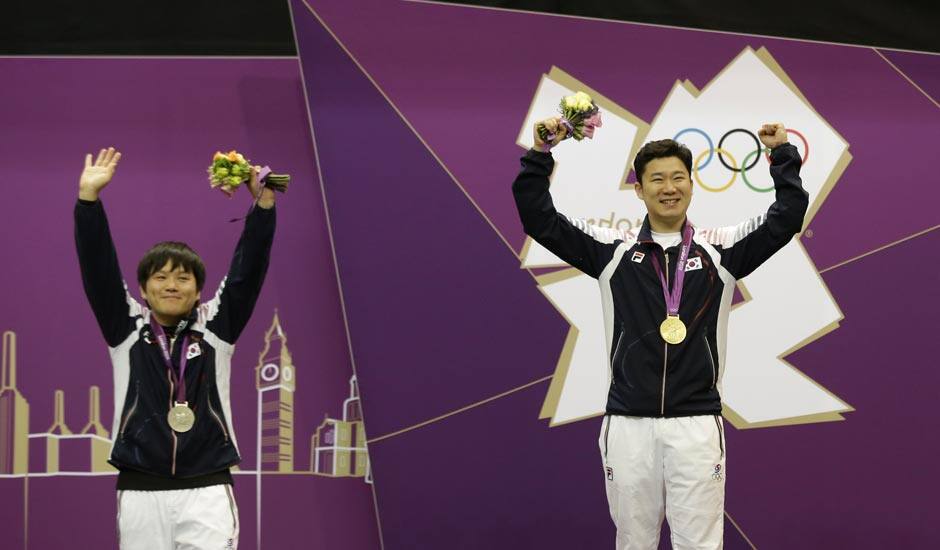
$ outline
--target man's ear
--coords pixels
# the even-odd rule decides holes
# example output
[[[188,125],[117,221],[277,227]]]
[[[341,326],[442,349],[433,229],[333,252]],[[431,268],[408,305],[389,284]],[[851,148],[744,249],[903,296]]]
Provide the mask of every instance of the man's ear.
[[[639,182],[638,182],[634,184],[634,189],[637,196],[642,200],[643,200],[643,188],[641,183]]]

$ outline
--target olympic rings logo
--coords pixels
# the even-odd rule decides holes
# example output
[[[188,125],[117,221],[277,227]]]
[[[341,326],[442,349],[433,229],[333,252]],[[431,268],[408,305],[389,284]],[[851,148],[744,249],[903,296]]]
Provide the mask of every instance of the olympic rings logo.
[[[775,187],[758,187],[748,179],[747,172],[756,166],[759,161],[760,153],[764,152],[766,160],[770,162],[769,150],[763,147],[757,135],[745,128],[736,128],[728,131],[720,138],[717,147],[707,133],[697,128],[686,128],[676,133],[672,140],[678,141],[679,136],[689,133],[697,134],[703,137],[708,145],[708,149],[699,154],[693,161],[693,178],[704,190],[712,192],[721,192],[726,190],[734,184],[739,173],[747,187],[756,192],[763,193],[773,191]],[[746,155],[743,159],[740,167],[731,153],[723,147],[725,140],[730,136],[737,133],[743,133],[751,137],[755,144],[755,149]],[[716,154],[720,163],[732,173],[731,178],[726,182],[717,186],[708,185],[702,181],[699,172],[708,166],[713,160]],[[799,138],[803,145],[803,166],[808,162],[810,154],[810,148],[807,140],[801,132],[788,128],[786,132]]]

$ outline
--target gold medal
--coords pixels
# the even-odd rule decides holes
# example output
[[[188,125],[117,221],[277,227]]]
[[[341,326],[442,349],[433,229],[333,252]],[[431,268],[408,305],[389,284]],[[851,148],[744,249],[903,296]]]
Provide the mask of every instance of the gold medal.
[[[662,323],[660,327],[660,332],[663,339],[670,344],[679,344],[686,338],[686,328],[684,324],[677,315],[668,315]]]
[[[177,432],[182,433],[189,431],[193,427],[195,420],[195,416],[193,411],[188,406],[187,402],[176,402],[168,413],[167,418],[168,423],[173,430]]]

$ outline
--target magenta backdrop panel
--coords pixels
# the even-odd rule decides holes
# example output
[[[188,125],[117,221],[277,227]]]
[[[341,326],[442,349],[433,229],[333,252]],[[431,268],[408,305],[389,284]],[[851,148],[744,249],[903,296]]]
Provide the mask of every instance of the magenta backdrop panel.
[[[819,114],[849,143],[852,159],[801,241],[844,316],[839,328],[790,354],[786,359],[855,408],[840,421],[728,431],[729,465],[726,535],[727,548],[931,547],[938,486],[931,459],[940,449],[932,403],[939,379],[929,337],[940,325],[932,311],[940,301],[936,275],[940,217],[933,206],[940,196],[930,164],[940,133],[940,108],[923,90],[936,90],[937,56],[531,14],[420,2],[292,0],[291,4],[356,363],[363,391],[385,548],[605,548],[614,545],[597,448],[598,418],[554,427],[538,416],[570,324],[543,296],[516,256],[525,242],[509,189],[522,149],[515,143],[541,75],[557,65],[647,122],[653,120],[676,81],[688,79],[701,89],[745,48],[766,48]]]
[[[62,441],[59,474],[48,473],[45,434],[53,424],[54,391],[63,390],[65,424],[77,435],[89,419],[89,387],[100,387],[101,422],[110,430],[114,400],[108,354],[83,294],[74,250],[72,215],[84,154],[113,144],[124,154],[113,183],[102,194],[124,274],[134,288],[136,261],[158,240],[186,240],[201,254],[208,268],[206,291],[212,293],[228,266],[242,224],[228,222],[245,214],[249,202],[244,194],[230,200],[208,188],[205,170],[215,150],[233,148],[294,177],[288,195],[278,197],[278,227],[267,280],[252,319],[240,339],[233,362],[232,387],[233,420],[243,460],[235,477],[235,491],[240,509],[241,548],[257,548],[259,537],[264,548],[376,548],[379,544],[372,487],[364,478],[313,475],[311,439],[325,417],[342,420],[353,376],[297,59],[67,59],[3,58],[0,70],[9,84],[0,91],[0,152],[4,167],[2,217],[4,267],[0,272],[4,292],[0,329],[16,333],[17,390],[29,404],[30,473],[0,476],[0,545],[4,548],[116,548],[114,474],[89,472],[88,442]],[[258,397],[255,370],[276,311],[294,366],[293,466],[283,473],[263,472],[258,483],[256,445]],[[260,515],[256,503],[259,484],[264,505]],[[74,442],[87,446],[75,452]]]

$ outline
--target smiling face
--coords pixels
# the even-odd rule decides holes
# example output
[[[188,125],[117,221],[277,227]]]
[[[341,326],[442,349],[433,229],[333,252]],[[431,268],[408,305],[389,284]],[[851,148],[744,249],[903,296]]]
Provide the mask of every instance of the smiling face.
[[[651,227],[654,231],[667,233],[679,231],[686,217],[692,194],[690,174],[683,161],[677,157],[669,156],[650,160],[645,166],[639,183],[634,187],[639,198],[644,201],[648,211]]]
[[[174,266],[169,260],[165,265],[151,274],[140,289],[142,297],[146,300],[156,320],[164,326],[172,326],[188,315],[200,298],[200,293],[195,275],[178,264]]]

